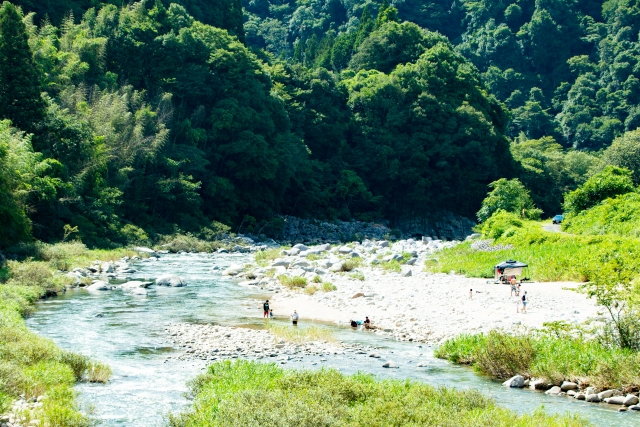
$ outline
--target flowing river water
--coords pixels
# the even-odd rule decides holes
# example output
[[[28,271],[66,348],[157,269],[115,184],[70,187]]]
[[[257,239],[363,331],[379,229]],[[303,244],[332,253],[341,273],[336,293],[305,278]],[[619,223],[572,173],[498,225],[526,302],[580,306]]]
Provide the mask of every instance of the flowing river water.
[[[55,341],[60,347],[78,352],[109,364],[113,370],[113,376],[106,385],[81,383],[77,388],[80,393],[80,404],[103,426],[125,426],[148,427],[163,426],[166,414],[183,410],[189,403],[184,395],[187,381],[206,367],[205,362],[183,361],[166,357],[180,354],[168,341],[164,328],[169,323],[215,323],[229,326],[264,327],[260,300],[265,296],[256,289],[239,286],[231,279],[209,272],[214,265],[223,268],[235,263],[251,262],[253,256],[240,254],[183,254],[166,256],[155,262],[142,262],[134,265],[138,271],[133,278],[153,279],[164,273],[173,273],[185,278],[189,286],[182,288],[151,288],[148,296],[135,296],[118,290],[92,294],[82,290],[72,291],[60,297],[41,301],[37,310],[27,321],[30,329]],[[589,404],[564,397],[551,397],[539,392],[511,389],[478,375],[468,368],[454,365],[433,357],[431,348],[415,343],[398,342],[369,333],[328,325],[320,325],[332,329],[337,339],[381,348],[401,368],[397,369],[382,369],[383,360],[350,354],[319,357],[305,357],[300,361],[290,361],[283,366],[289,368],[317,368],[321,366],[335,367],[344,373],[367,372],[382,378],[409,378],[435,385],[477,389],[494,398],[498,404],[518,412],[531,412],[542,406],[550,413],[578,413],[597,426],[636,426],[640,424],[640,413],[618,413],[614,406]],[[428,365],[417,368],[418,362]]]

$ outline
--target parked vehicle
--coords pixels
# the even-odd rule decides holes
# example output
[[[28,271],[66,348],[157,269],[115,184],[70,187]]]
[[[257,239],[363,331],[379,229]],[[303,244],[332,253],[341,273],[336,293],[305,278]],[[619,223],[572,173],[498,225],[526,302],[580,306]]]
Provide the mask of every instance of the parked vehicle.
[[[552,222],[554,224],[559,224],[563,222],[564,216],[562,215],[557,215],[553,217]]]

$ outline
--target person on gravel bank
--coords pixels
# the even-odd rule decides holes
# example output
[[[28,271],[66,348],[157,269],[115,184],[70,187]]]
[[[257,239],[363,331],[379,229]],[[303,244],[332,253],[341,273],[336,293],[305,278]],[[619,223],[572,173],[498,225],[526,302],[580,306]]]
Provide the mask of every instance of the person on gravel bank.
[[[269,304],[269,300],[266,300],[264,304],[263,305],[264,314],[263,317],[268,319],[270,310]]]
[[[528,300],[527,293],[527,291],[526,290],[522,296],[522,304],[523,308],[522,309],[522,313],[526,313]]]
[[[295,309],[292,315],[291,314],[292,323],[293,325],[297,325],[299,317],[299,316],[296,310]]]

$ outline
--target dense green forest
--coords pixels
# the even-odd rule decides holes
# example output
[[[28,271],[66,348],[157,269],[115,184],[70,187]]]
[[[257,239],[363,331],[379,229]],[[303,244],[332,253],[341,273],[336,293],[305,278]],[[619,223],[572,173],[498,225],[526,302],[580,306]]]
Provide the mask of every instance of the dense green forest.
[[[342,0],[252,1],[241,4],[235,0],[149,0],[136,2],[84,0],[44,1],[19,0],[0,9],[0,120],[0,248],[31,238],[51,241],[76,237],[92,247],[132,243],[160,233],[192,232],[208,238],[219,232],[221,223],[267,232],[275,214],[307,217],[398,221],[445,210],[472,217],[479,208],[491,181],[518,176],[537,206],[550,216],[561,210],[563,195],[609,164],[637,169],[621,147],[637,146],[640,117],[639,45],[640,5],[637,1],[520,0],[515,2],[412,0],[396,3]]]

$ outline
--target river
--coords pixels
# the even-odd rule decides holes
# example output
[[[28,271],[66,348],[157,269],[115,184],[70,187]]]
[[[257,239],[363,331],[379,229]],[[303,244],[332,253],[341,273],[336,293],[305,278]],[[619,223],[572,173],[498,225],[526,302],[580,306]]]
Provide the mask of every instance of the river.
[[[139,271],[132,276],[138,279],[153,279],[164,273],[175,273],[187,280],[188,286],[183,288],[151,288],[148,296],[135,296],[118,290],[92,294],[83,290],[71,291],[62,296],[40,302],[35,313],[26,320],[30,329],[56,342],[60,347],[81,353],[111,365],[113,377],[106,385],[81,383],[77,387],[82,407],[104,426],[154,427],[163,425],[166,414],[184,409],[189,402],[184,395],[187,381],[206,367],[204,362],[182,361],[172,358],[169,362],[166,357],[178,354],[168,342],[164,329],[167,323],[189,322],[194,323],[214,323],[232,326],[263,327],[261,300],[264,296],[255,289],[239,286],[231,279],[209,272],[214,265],[223,268],[235,263],[252,262],[252,256],[240,254],[184,254],[165,256],[158,261],[132,264]],[[468,368],[454,365],[433,357],[431,348],[415,343],[398,342],[369,333],[328,325],[320,325],[332,329],[339,340],[381,347],[401,367],[397,369],[382,369],[382,361],[361,355],[324,356],[326,360],[310,357],[288,362],[285,367],[316,368],[320,366],[332,366],[345,373],[360,371],[371,373],[381,378],[410,378],[431,384],[477,389],[494,398],[498,404],[518,412],[531,412],[542,405],[550,413],[577,413],[587,418],[596,426],[637,426],[640,422],[640,413],[617,413],[617,407],[601,404],[589,404],[564,397],[551,397],[539,392],[504,388],[498,383],[478,375]],[[418,362],[427,363],[425,367],[416,368]]]

